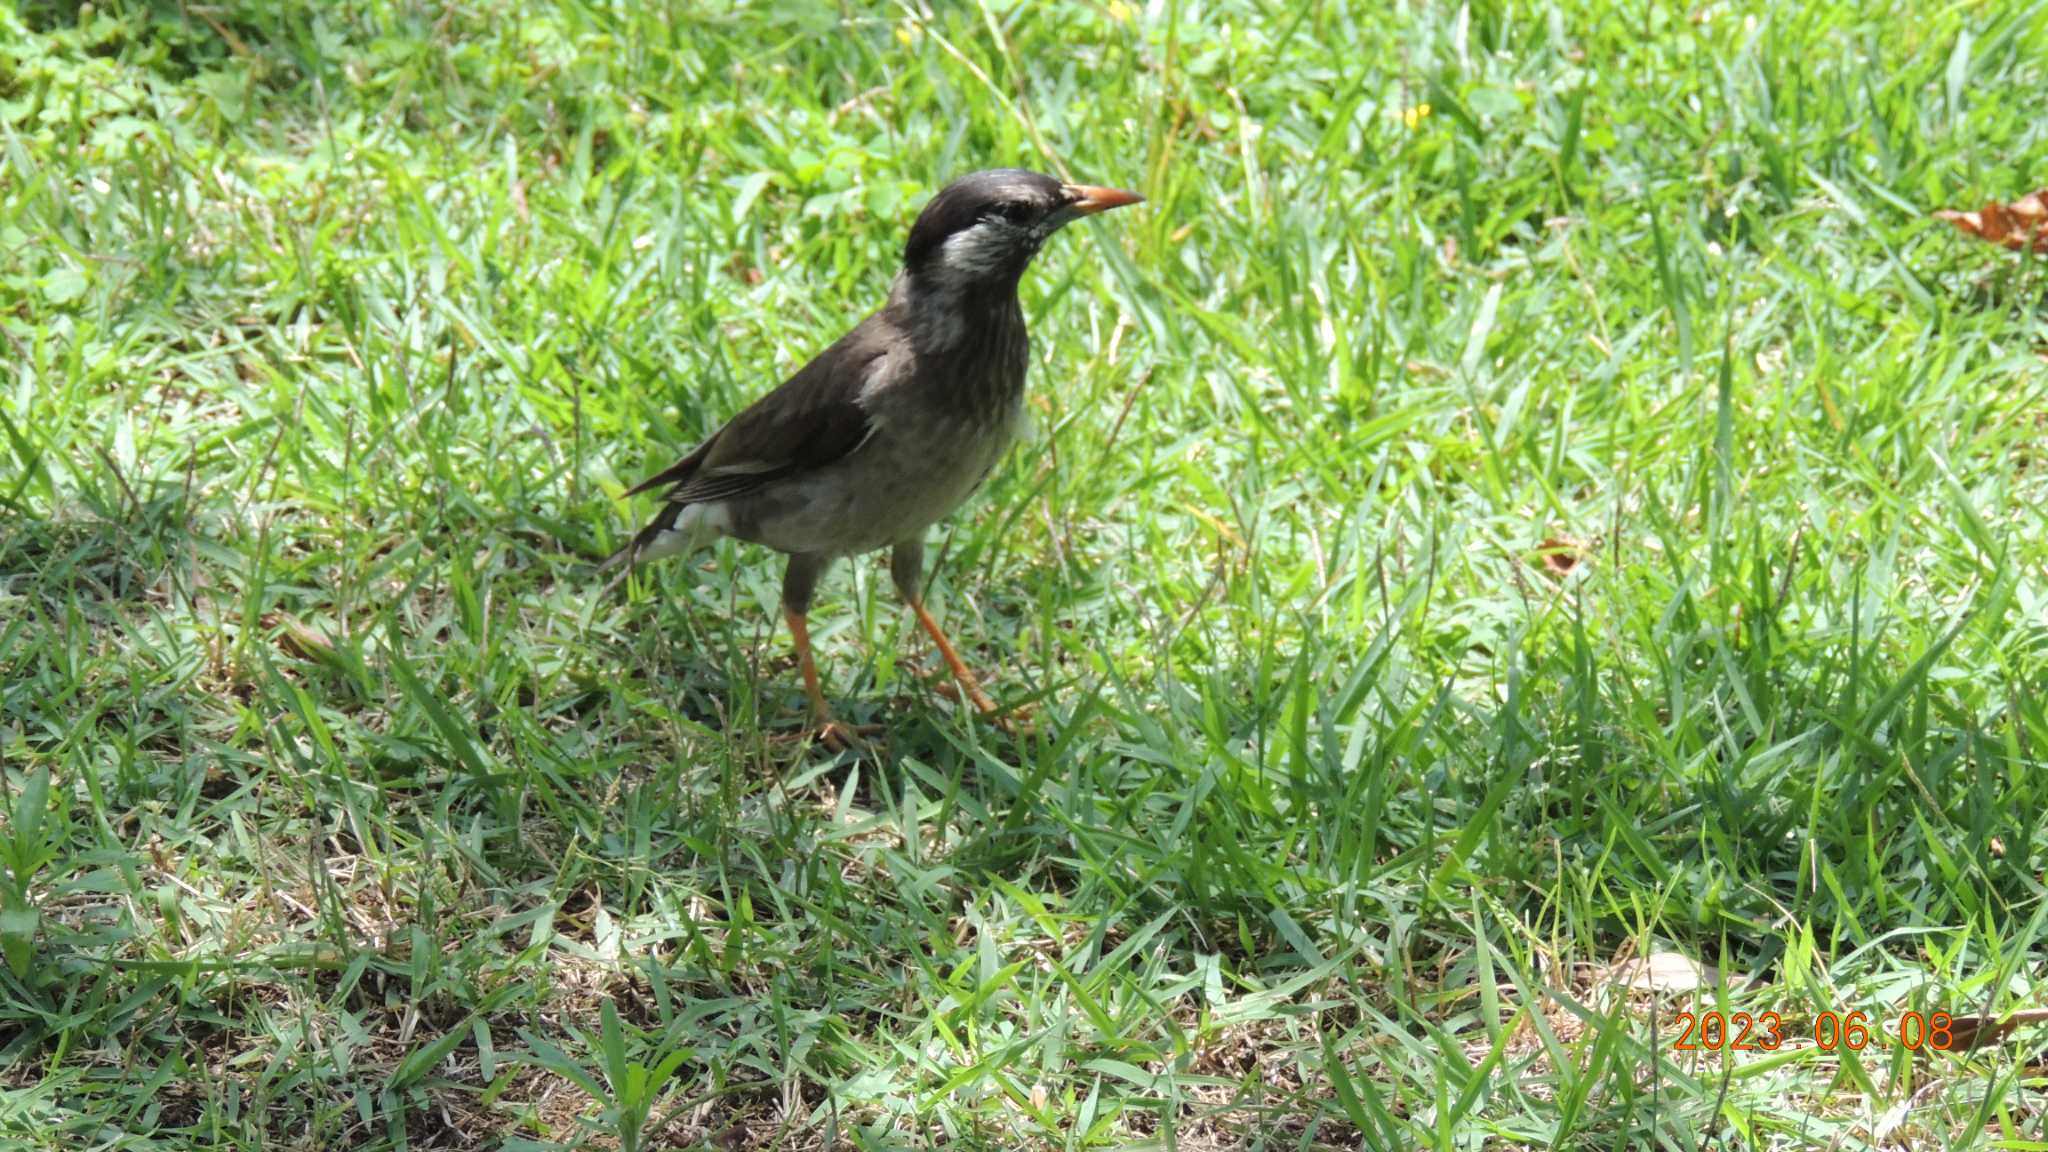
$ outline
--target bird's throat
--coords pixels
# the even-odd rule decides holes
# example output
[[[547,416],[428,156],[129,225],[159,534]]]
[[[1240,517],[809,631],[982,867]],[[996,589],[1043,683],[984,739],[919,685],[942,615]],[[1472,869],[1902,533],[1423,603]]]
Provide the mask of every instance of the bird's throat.
[[[891,296],[906,329],[922,353],[949,355],[971,351],[976,344],[1000,343],[1012,327],[1021,333],[1023,321],[1014,278],[963,283],[940,277],[928,278],[901,276]]]
[[[967,285],[946,282],[930,283],[905,275],[894,288],[891,304],[898,311],[900,328],[908,334],[924,367],[919,376],[939,383],[947,401],[962,408],[993,413],[1013,408],[1021,398],[1028,361],[1028,340],[1015,280]]]

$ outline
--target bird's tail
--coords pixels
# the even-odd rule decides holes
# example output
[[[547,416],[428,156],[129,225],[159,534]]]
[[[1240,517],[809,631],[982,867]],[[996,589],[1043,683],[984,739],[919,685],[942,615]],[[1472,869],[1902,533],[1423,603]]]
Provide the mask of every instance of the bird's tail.
[[[629,542],[599,564],[597,573],[619,570],[606,584],[602,594],[612,593],[640,563],[697,550],[725,533],[725,509],[721,505],[666,503]]]

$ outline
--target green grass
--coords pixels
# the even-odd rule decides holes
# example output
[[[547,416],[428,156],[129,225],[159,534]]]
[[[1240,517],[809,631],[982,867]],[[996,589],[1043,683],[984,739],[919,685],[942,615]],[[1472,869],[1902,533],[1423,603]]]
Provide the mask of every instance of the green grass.
[[[1972,242],[1924,215],[2048,185],[2048,5],[1311,4],[794,5],[115,3],[0,8],[0,801],[0,1140],[61,1149],[579,1147],[1078,1149],[2044,1147],[2039,1030],[1970,1056],[1796,1046],[1729,1059],[1671,1051],[1678,1010],[1777,1011],[1803,1037],[1819,1012],[2002,1011],[2044,1002],[2048,851],[2048,327],[2041,262]],[[935,661],[873,560],[840,568],[813,617],[830,695],[889,738],[864,758],[775,739],[803,715],[768,554],[727,545],[604,600],[589,569],[647,510],[614,500],[874,307],[922,195],[964,169],[1056,161],[1077,177],[1140,189],[1150,202],[1062,235],[1029,278],[1038,434],[941,534],[931,602],[1000,698],[1036,707],[1038,733],[1014,740],[954,711],[918,674]],[[1608,966],[1648,950],[1683,952],[1726,977],[1692,996],[1618,996]]]

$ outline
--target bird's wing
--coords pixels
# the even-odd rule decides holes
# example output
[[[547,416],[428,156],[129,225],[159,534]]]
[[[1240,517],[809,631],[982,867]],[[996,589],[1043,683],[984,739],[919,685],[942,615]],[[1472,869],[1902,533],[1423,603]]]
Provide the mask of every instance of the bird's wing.
[[[631,489],[627,495],[671,484],[665,498],[676,503],[698,503],[741,496],[778,480],[823,468],[853,452],[874,430],[860,395],[877,371],[887,370],[892,341],[880,313],[861,323],[774,390],[760,398],[682,460]]]

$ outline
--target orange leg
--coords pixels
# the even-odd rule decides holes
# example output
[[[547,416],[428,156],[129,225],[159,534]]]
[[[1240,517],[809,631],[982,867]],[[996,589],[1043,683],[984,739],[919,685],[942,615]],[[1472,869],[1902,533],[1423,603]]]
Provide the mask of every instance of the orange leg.
[[[997,706],[983,691],[974,675],[957,653],[921,599],[911,601],[911,605],[922,626],[931,637],[962,691],[982,714],[989,715],[997,712]]]
[[[791,631],[798,657],[805,690],[810,702],[814,727],[820,740],[830,748],[838,750],[861,743],[856,730],[833,719],[829,706],[823,694],[812,651],[805,615],[785,606],[785,619]]]

